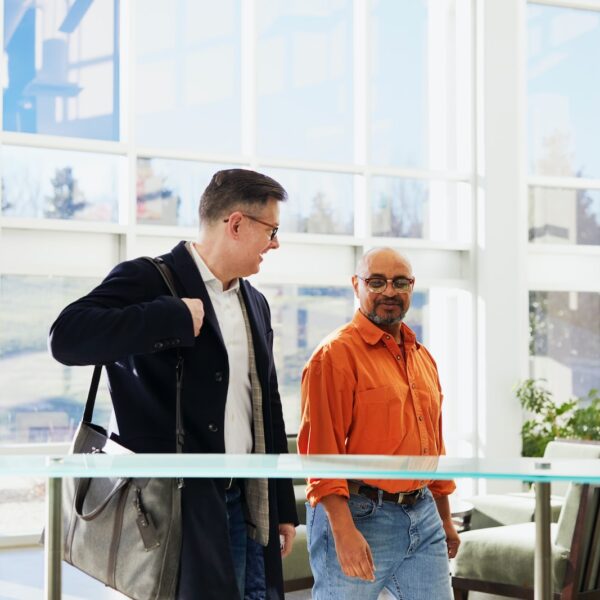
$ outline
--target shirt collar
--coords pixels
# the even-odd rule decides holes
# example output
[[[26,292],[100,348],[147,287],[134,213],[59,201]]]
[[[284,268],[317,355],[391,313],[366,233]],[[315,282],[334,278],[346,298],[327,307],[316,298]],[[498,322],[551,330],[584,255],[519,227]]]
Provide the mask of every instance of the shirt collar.
[[[223,290],[222,282],[218,279],[206,264],[193,243],[189,241],[188,245],[188,249],[198,268],[201,276],[205,284],[211,283],[213,287],[224,293],[227,292],[237,291],[239,288],[239,278],[235,280],[235,283],[227,290]]]
[[[384,331],[371,321],[358,309],[353,318],[352,323],[366,344],[375,345],[381,341],[386,332]],[[405,323],[401,323],[401,329],[405,347],[414,346],[419,349],[420,345],[417,341],[414,333]]]

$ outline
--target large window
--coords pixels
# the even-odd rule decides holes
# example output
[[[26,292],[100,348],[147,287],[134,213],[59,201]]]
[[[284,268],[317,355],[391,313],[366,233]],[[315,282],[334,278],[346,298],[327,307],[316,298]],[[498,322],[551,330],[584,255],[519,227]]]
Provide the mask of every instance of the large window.
[[[353,4],[351,0],[337,0],[322,2],[281,2],[277,0],[258,0],[257,5],[257,138],[257,153],[264,157],[345,162],[351,162],[353,158]]]
[[[585,397],[591,389],[600,389],[600,294],[581,292],[554,292],[532,291],[530,295],[530,350],[533,376],[546,379],[562,401],[574,396]]]
[[[241,115],[242,111],[241,88],[241,0],[222,0],[208,3],[177,0],[134,0],[136,37],[135,54],[135,140],[138,144],[153,147],[182,149],[213,154],[240,154],[242,147]]]
[[[69,442],[80,420],[91,377],[91,368],[72,368],[61,365],[51,358],[47,349],[47,338],[50,327],[62,308],[91,289],[97,281],[89,278],[47,277],[0,275],[0,389],[2,393],[0,404],[0,442],[14,444],[28,443]],[[110,410],[104,393],[104,400],[97,403],[95,415],[101,423],[107,423]]]
[[[34,2],[4,2],[4,63],[6,71],[3,75],[3,127],[5,131],[23,132],[108,140],[118,140],[120,136],[120,94],[119,79],[120,57],[118,33],[119,29],[119,2],[60,2],[56,0],[39,0]]]
[[[49,357],[46,345],[47,330],[63,306],[91,289],[119,261],[167,252],[181,239],[193,239],[198,233],[198,201],[213,172],[226,167],[252,168],[271,175],[285,186],[290,197],[281,207],[279,249],[267,256],[255,281],[271,302],[276,360],[287,429],[298,430],[301,368],[324,336],[351,319],[356,305],[350,281],[358,258],[372,246],[389,245],[402,249],[413,263],[418,285],[407,320],[438,361],[444,389],[448,452],[475,453],[478,440],[465,415],[474,415],[474,361],[456,359],[471,349],[473,276],[475,175],[474,171],[473,54],[474,25],[471,0],[328,0],[309,2],[278,0],[123,0],[11,2],[1,2],[4,19],[3,109],[0,136],[0,445],[68,442],[81,415],[91,369],[63,367]],[[593,221],[598,213],[593,185],[574,206]],[[25,485],[18,481],[6,502],[25,497]],[[111,407],[101,401],[96,418],[106,423]],[[28,484],[36,501],[40,489]]]
[[[460,0],[439,2],[415,1],[378,0],[368,3],[369,31],[369,81],[367,103],[369,112],[368,147],[373,164],[425,168],[435,170],[468,169],[470,157],[470,99],[471,82],[469,76],[470,55],[469,50],[468,5]]]
[[[118,218],[119,201],[124,184],[123,161],[120,157],[96,153],[53,150],[3,145],[1,150],[2,164],[2,215],[8,217],[58,219],[104,222],[116,222]]]
[[[585,397],[591,389],[600,387],[600,311],[597,263],[600,244],[600,156],[598,149],[600,122],[598,107],[600,100],[600,79],[589,75],[600,63],[600,6],[572,7],[566,1],[563,6],[528,5],[528,156],[530,178],[528,231],[535,267],[531,269],[529,298],[530,356],[530,373],[532,377],[543,378],[560,401],[575,397]]]
[[[528,17],[529,49],[528,75],[529,119],[529,155],[530,173],[538,175],[588,177],[600,177],[600,155],[596,144],[600,136],[600,119],[596,116],[600,102],[600,87],[597,77],[589,77],[590,73],[596,72],[600,61],[600,12],[539,5],[530,5]]]

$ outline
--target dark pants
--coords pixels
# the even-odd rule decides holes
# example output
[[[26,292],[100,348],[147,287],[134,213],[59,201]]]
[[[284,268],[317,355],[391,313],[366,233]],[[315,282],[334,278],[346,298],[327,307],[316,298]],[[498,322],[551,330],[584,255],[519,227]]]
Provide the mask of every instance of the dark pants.
[[[182,545],[177,600],[240,600],[239,581],[244,581],[245,600],[262,600],[266,597],[263,548],[247,537],[242,499],[238,492],[237,501],[227,503],[222,482],[201,478],[195,479],[187,478],[182,493]],[[238,579],[238,574],[245,565],[245,579]],[[233,530],[235,541],[230,539]],[[244,547],[244,556],[240,553]],[[231,526],[232,517],[235,525]],[[230,517],[230,507],[233,513]]]
[[[229,524],[229,539],[237,584],[240,591],[240,598],[244,600],[264,600],[266,596],[266,586],[264,568],[264,558],[263,547],[248,537],[247,533],[243,495],[239,485],[234,484],[231,490],[227,491],[225,495]]]

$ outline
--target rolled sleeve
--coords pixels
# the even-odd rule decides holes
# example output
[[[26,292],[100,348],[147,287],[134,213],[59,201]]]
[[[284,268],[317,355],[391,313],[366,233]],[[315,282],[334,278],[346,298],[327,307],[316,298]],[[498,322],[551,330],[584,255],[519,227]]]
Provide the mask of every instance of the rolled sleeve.
[[[298,436],[298,453],[303,454],[346,454],[345,442],[352,419],[353,392],[351,385],[353,378],[336,367],[326,355],[311,361],[303,371],[302,382],[302,423]],[[334,494],[349,498],[349,493],[346,479],[321,479],[308,477],[307,498],[312,506],[316,505],[323,497]]]
[[[427,487],[428,487],[434,497],[435,498],[443,496],[447,496],[453,493],[456,488],[456,483],[452,480],[434,480],[429,483]]]

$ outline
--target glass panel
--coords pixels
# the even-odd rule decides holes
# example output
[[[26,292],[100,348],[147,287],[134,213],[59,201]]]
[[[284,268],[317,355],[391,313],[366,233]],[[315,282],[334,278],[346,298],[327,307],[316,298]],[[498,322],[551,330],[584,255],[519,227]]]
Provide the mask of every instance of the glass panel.
[[[550,243],[592,245],[600,245],[600,190],[584,190],[555,188],[533,187],[529,191],[529,240],[538,243]]]
[[[403,179],[392,177],[372,177],[371,185],[372,232],[374,236],[420,238],[441,241],[468,241],[470,237],[470,186],[462,183],[429,180]]]
[[[43,529],[46,515],[46,504],[45,497],[46,487],[44,478],[20,477],[8,477],[0,480],[0,540],[5,536],[11,536],[33,534],[39,535]],[[5,573],[2,573],[2,581],[6,582]]]
[[[8,217],[45,218],[96,221],[118,221],[118,201],[125,159],[117,156],[82,152],[51,150],[22,147],[2,146],[2,215]]]
[[[237,455],[218,453],[201,455],[187,454],[155,454],[111,455],[97,453],[88,455],[71,455],[64,458],[60,463],[49,465],[46,456],[0,455],[0,477],[14,475],[17,471],[25,475],[63,477],[88,477],[100,474],[103,478],[109,474],[121,477],[148,477],[149,472],[158,477],[248,477],[249,472],[254,477],[286,478],[311,477],[361,479],[389,478],[394,479],[462,479],[471,477],[487,479],[511,479],[542,482],[561,481],[600,483],[600,474],[596,458],[574,459],[566,458],[541,461],[537,458],[468,458],[445,456],[418,456],[348,455],[322,455],[300,456],[296,454],[257,454]]]
[[[185,149],[214,153],[240,154],[241,150],[241,94],[240,90],[241,54],[240,0],[222,0],[218,2],[199,2],[195,0],[137,0],[135,8],[136,30],[135,58],[136,62],[136,140],[138,144]]]
[[[596,12],[529,4],[528,10],[528,109],[529,169],[532,174],[558,176],[600,177],[600,154],[597,149],[597,141],[600,137],[600,120],[597,115],[600,104],[600,78],[589,75],[597,73],[600,60],[600,13]]]
[[[258,99],[257,122],[257,148],[260,155],[269,157],[350,162],[353,158],[353,10],[351,0],[330,0],[326,2],[281,2],[277,0],[258,0],[256,5],[258,34],[257,53],[257,83]]]
[[[600,294],[589,292],[555,292],[531,291],[529,297],[529,307],[531,374],[533,378],[545,378],[556,398],[564,401],[574,396],[583,397],[593,388],[600,389]]]
[[[377,0],[369,3],[369,125],[370,161],[375,164],[437,169],[469,168],[470,96],[470,41],[468,3],[461,0],[444,2]]]
[[[66,305],[89,291],[97,282],[91,279],[76,278],[2,275],[0,279],[0,387],[2,394],[0,405],[0,443],[69,442],[81,417],[91,378],[92,368],[72,368],[61,365],[52,358],[47,349],[47,339],[49,328],[60,312]],[[108,424],[109,406],[99,398],[95,410],[95,422]]]
[[[270,303],[274,336],[274,352],[287,434],[297,433],[300,422],[300,385],[303,368],[313,352],[320,342],[333,331],[351,320],[355,312],[354,293],[350,285],[346,287],[325,287],[290,285],[266,285],[259,287]],[[415,292],[406,322],[416,333],[420,340],[423,335],[423,311],[426,310],[427,292]]]
[[[429,301],[428,292],[415,290],[412,296],[410,308],[404,320],[405,324],[415,332],[417,340],[422,343],[424,342],[424,336],[426,332],[424,331],[425,313],[427,312]]]
[[[264,172],[276,179],[288,192],[289,199],[281,207],[281,231],[288,232],[338,234],[352,235],[354,231],[354,216],[353,175],[278,169],[270,169]]]
[[[300,421],[300,386],[302,369],[316,347],[324,337],[336,328],[351,320],[354,310],[354,294],[351,287],[313,287],[294,285],[264,285],[259,288],[268,299],[271,309],[274,338],[274,352],[287,434],[297,433]]]
[[[5,130],[66,136],[112,140],[119,140],[119,45],[118,41],[119,17],[119,2],[66,2],[62,0],[38,0],[34,2],[4,2],[4,42],[6,74],[3,93],[3,126]]]
[[[142,157],[137,160],[137,222],[141,224],[174,225],[197,227],[199,222],[198,215],[199,200],[214,173],[220,170],[236,167],[231,165]]]

